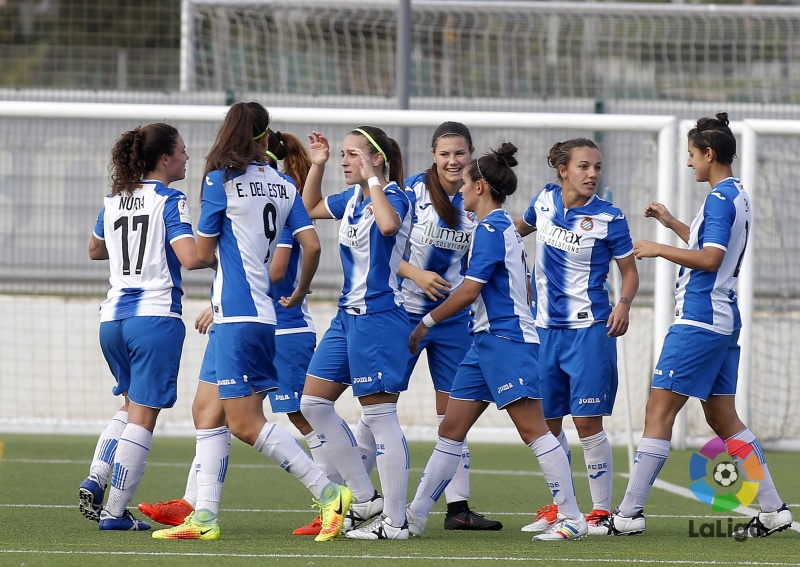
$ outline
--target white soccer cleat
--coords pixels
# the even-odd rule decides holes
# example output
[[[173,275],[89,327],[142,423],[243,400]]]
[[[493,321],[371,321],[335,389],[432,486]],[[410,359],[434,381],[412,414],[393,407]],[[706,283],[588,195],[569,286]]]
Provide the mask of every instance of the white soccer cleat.
[[[537,516],[535,521],[522,527],[520,531],[534,533],[547,531],[549,529],[556,523],[558,516],[558,505],[551,503],[540,508],[537,512]]]
[[[425,531],[428,519],[420,517],[414,514],[409,505],[406,509],[406,515],[408,526],[409,534],[414,537],[421,537]]]
[[[646,529],[646,520],[642,510],[632,517],[627,517],[621,514],[618,509],[615,509],[609,518],[603,521],[602,525],[606,528],[606,534],[594,534],[597,535],[610,535],[614,536],[621,535],[635,535],[640,534]]]
[[[356,529],[351,530],[345,533],[346,537],[351,539],[374,540],[379,540],[383,539],[390,540],[407,540],[409,537],[409,524],[406,520],[401,527],[392,526],[392,520],[383,514],[381,516],[369,524]]]
[[[588,524],[583,516],[576,520],[572,520],[568,519],[562,515],[559,515],[558,520],[549,530],[533,537],[533,541],[563,541],[579,539],[588,535]]]
[[[357,528],[369,520],[380,514],[383,510],[383,499],[376,490],[373,496],[370,500],[363,502],[353,502],[345,516],[342,532],[344,533]]]
[[[753,517],[747,525],[743,529],[735,531],[730,535],[735,538],[748,538],[767,537],[774,533],[782,531],[788,528],[792,525],[793,519],[791,512],[785,503],[781,508],[773,512],[760,512],[757,516]]]
[[[589,535],[609,535],[608,528],[611,514],[607,511],[599,509],[594,509],[585,516],[589,530]]]

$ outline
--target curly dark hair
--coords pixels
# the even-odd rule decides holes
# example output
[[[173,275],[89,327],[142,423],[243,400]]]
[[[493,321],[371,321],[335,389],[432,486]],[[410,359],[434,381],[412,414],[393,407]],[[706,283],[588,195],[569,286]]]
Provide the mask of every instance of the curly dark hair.
[[[160,158],[164,155],[172,155],[177,145],[179,133],[175,127],[165,123],[154,123],[143,127],[138,127],[122,134],[112,149],[109,167],[111,182],[112,195],[129,194],[139,182],[156,169]]]

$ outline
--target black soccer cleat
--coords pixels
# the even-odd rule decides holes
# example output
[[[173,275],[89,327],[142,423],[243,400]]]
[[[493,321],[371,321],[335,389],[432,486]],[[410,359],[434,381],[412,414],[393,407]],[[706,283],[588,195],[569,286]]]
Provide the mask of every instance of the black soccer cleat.
[[[498,531],[502,529],[503,525],[501,522],[485,518],[484,516],[473,511],[467,507],[467,508],[457,512],[446,514],[444,522],[444,530],[471,530]]]

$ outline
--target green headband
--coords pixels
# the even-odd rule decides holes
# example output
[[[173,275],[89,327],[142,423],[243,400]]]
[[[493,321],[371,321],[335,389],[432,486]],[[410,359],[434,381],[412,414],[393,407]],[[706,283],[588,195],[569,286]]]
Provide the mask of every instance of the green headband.
[[[266,155],[273,159],[276,163],[280,161],[275,154],[268,150],[266,150]]]
[[[267,128],[261,133],[254,137],[253,138],[254,141],[256,141],[260,139],[265,136],[268,132],[269,130],[269,126],[267,126]]]
[[[388,159],[384,151],[366,131],[362,129],[358,128],[353,131],[359,132],[368,139],[368,140],[374,147],[380,153],[384,159],[384,161],[388,166]]]

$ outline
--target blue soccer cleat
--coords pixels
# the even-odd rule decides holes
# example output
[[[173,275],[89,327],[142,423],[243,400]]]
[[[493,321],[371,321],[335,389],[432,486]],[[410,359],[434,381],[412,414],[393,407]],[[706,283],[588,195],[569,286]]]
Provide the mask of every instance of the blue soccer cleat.
[[[87,518],[94,521],[99,521],[105,494],[105,487],[101,487],[96,476],[91,475],[84,480],[79,489],[79,508],[82,514]]]

